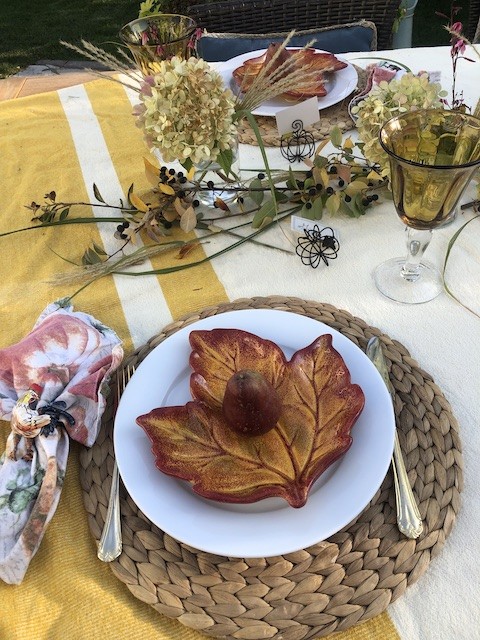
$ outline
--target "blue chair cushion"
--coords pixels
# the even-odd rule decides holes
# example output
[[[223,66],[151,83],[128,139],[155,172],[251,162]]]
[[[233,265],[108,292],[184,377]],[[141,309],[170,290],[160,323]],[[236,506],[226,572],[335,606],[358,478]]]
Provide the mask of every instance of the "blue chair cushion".
[[[312,47],[336,54],[348,52],[360,52],[376,50],[377,36],[375,24],[368,21],[363,21],[328,27],[297,31],[289,43],[291,47],[301,47],[313,40]],[[253,34],[215,33],[205,32],[197,43],[197,52],[199,56],[209,62],[225,61],[242,54],[252,51],[268,48],[269,44],[275,42],[283,42],[289,33]]]

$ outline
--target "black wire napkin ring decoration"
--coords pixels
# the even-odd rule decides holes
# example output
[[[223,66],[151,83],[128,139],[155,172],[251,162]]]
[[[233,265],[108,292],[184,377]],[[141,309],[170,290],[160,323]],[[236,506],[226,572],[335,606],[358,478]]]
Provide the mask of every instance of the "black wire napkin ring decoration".
[[[326,266],[329,266],[328,260],[336,259],[340,248],[340,244],[331,227],[326,227],[320,230],[317,224],[311,229],[305,229],[305,236],[299,237],[297,241],[296,252],[301,258],[302,263],[316,269],[322,260]]]
[[[290,163],[303,160],[307,157],[313,156],[315,149],[315,141],[314,136],[303,128],[303,121],[299,119],[292,122],[292,134],[281,137],[280,144],[280,149],[282,156],[286,158]]]

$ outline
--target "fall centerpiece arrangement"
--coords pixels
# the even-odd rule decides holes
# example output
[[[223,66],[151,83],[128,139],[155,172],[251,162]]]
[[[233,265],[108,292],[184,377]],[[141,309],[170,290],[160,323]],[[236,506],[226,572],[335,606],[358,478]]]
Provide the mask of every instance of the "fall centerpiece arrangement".
[[[53,283],[79,285],[71,297],[108,273],[136,277],[147,273],[163,274],[194,267],[234,249],[245,242],[255,242],[269,248],[274,248],[258,236],[293,214],[315,222],[326,216],[340,215],[355,218],[364,215],[384,197],[390,198],[388,161],[377,139],[380,128],[390,117],[420,108],[439,107],[465,108],[455,88],[455,73],[468,43],[461,33],[461,25],[451,18],[447,27],[452,34],[452,60],[454,75],[452,105],[446,104],[446,92],[424,72],[416,75],[408,70],[405,75],[375,84],[352,110],[358,130],[358,139],[353,136],[344,137],[337,127],[332,128],[329,139],[319,143],[313,157],[304,159],[303,164],[286,170],[269,166],[260,130],[252,111],[266,100],[286,94],[297,96],[316,95],[324,89],[322,73],[332,73],[343,63],[330,54],[319,56],[308,47],[292,50],[287,46],[292,34],[281,44],[269,48],[265,55],[234,70],[240,91],[235,95],[211,65],[186,51],[185,55],[166,56],[153,31],[140,32],[141,42],[158,48],[155,70],[133,67],[131,57],[120,48],[115,56],[83,40],[82,47],[64,43],[83,55],[112,67],[120,74],[114,79],[137,93],[138,101],[133,114],[149,148],[160,162],[145,158],[145,172],[152,189],[148,192],[138,192],[131,186],[125,199],[118,202],[107,202],[102,195],[101,185],[93,184],[94,202],[66,202],[53,190],[48,190],[43,202],[32,201],[28,206],[35,226],[22,228],[9,234],[41,227],[83,223],[114,224],[113,233],[119,242],[117,249],[109,255],[96,243],[84,248],[80,261],[65,255],[69,263],[77,262],[78,267],[57,275]],[[254,171],[240,171],[238,159],[237,126],[246,119],[257,138],[263,165]],[[153,255],[166,252],[172,253],[172,266],[144,272],[133,271],[128,268]],[[322,258],[328,248],[319,229],[305,240],[317,253],[304,263],[312,266],[328,262]],[[208,256],[194,260],[196,246],[220,237],[231,239],[231,243],[209,252]],[[74,213],[89,205],[105,207],[109,216],[90,218]],[[155,3],[142,3],[143,16],[151,15]],[[176,232],[176,227],[186,234],[195,230],[197,236],[187,238]],[[300,253],[293,243],[289,254]]]

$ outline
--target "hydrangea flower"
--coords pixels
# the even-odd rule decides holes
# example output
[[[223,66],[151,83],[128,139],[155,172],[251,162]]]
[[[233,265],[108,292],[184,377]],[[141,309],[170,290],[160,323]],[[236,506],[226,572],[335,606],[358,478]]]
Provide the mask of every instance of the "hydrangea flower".
[[[215,161],[221,152],[230,149],[234,144],[236,136],[236,128],[233,122],[235,111],[235,98],[231,90],[225,88],[222,77],[203,60],[193,57],[183,59],[175,56],[159,63],[159,71],[153,76],[146,77],[139,93],[141,103],[137,107],[134,112],[137,117],[137,124],[144,129],[147,144],[150,148],[159,150],[164,162],[178,161],[188,167],[208,161]]]
[[[358,116],[357,125],[359,136],[364,144],[363,153],[366,159],[371,162],[380,165],[382,175],[389,177],[389,164],[387,155],[381,146],[379,140],[379,132],[384,123],[391,118],[405,112],[418,109],[443,107],[441,98],[447,95],[439,83],[433,83],[429,81],[428,74],[424,73],[417,75],[406,73],[398,79],[394,79],[389,82],[383,81],[373,87],[369,94],[356,106],[352,108],[352,112]]]

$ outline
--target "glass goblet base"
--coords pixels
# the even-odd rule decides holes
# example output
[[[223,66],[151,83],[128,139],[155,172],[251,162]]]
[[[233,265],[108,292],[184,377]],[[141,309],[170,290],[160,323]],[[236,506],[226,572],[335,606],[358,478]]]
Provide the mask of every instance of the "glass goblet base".
[[[423,261],[417,265],[415,273],[405,271],[404,267],[406,263],[404,256],[386,261],[379,265],[374,272],[373,277],[378,290],[387,297],[395,301],[408,304],[419,304],[427,302],[438,296],[443,291],[443,280],[440,271],[432,264],[427,261]]]

